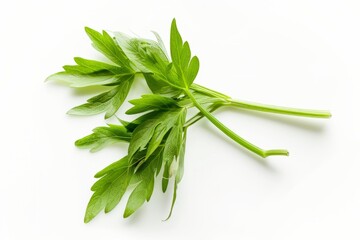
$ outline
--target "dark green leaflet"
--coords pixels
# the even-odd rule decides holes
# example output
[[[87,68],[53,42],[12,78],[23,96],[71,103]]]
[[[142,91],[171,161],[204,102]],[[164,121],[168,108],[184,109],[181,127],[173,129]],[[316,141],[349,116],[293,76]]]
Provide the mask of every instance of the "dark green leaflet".
[[[75,145],[80,148],[90,148],[90,152],[95,152],[100,150],[104,147],[108,145],[110,145],[117,142],[130,142],[131,137],[131,133],[123,126],[121,126],[113,124],[108,124],[108,127],[98,127],[94,129],[93,128],[93,133],[76,141]]]

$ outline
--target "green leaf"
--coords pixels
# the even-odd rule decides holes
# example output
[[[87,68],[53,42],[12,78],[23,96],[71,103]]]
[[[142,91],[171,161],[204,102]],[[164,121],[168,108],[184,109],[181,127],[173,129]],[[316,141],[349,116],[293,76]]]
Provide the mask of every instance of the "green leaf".
[[[148,72],[148,70],[141,62],[144,60],[139,57],[138,48],[133,42],[132,44],[132,38],[124,33],[116,32],[115,34],[114,32],[115,38],[115,39],[120,47],[122,48],[125,54],[129,59],[133,65],[136,71],[147,72]]]
[[[179,154],[177,161],[178,161],[178,165],[177,167],[175,179],[174,183],[173,196],[172,202],[169,214],[167,218],[165,219],[167,220],[171,217],[176,200],[177,196],[177,191],[178,185],[180,182],[183,176],[184,172],[184,160],[186,141],[186,130],[185,130],[182,137],[181,146],[178,154]]]
[[[184,172],[184,160],[186,140],[186,130],[183,131],[183,125],[185,121],[185,115],[184,118],[179,120],[179,122],[177,126],[173,128],[166,141],[164,152],[164,158],[163,162],[166,162],[165,167],[163,179],[162,184],[162,189],[165,193],[170,178],[175,174],[175,179],[174,183],[173,196],[171,207],[168,217],[164,220],[168,220],[171,217],[175,202],[176,201],[178,184],[179,184],[183,176]]]
[[[79,74],[88,74],[98,72],[109,72],[115,74],[117,74],[124,73],[124,69],[121,68],[121,67],[102,62],[93,60],[90,60],[78,57],[75,57],[74,60],[77,64],[78,65],[67,65],[63,66],[64,70],[68,73]]]
[[[199,61],[198,57],[194,56],[191,60],[189,64],[189,65],[188,69],[186,73],[187,84],[190,86],[192,84],[196,77],[198,73],[200,64]]]
[[[151,118],[140,124],[136,127],[133,133],[128,150],[128,154],[130,158],[138,151],[144,149],[148,143],[151,139],[155,130],[155,128],[161,123],[155,118]]]
[[[174,122],[171,130],[166,140],[164,150],[163,158],[164,158],[163,162],[169,162],[171,163],[173,159],[175,159],[179,156],[180,150],[182,143],[182,137],[184,122],[185,124],[186,111],[182,111],[182,115],[177,118],[176,122]]]
[[[109,124],[108,127],[98,127],[94,129],[93,128],[93,133],[80,139],[75,142],[75,145],[80,148],[90,148],[90,152],[95,152],[100,150],[104,147],[111,144],[118,142],[129,142],[131,138],[131,133],[123,126]]]
[[[144,149],[148,145],[147,151],[146,158],[150,156],[155,150],[158,147],[166,133],[175,125],[178,120],[178,118],[183,116],[184,109],[179,108],[179,109],[170,110],[165,112],[159,112],[155,115],[150,118],[137,126],[133,133],[132,138],[130,142],[129,149],[129,157],[131,158],[136,151]]]
[[[109,165],[100,171],[95,174],[94,177],[96,178],[100,178],[106,175],[107,174],[117,171],[121,170],[119,169],[124,169],[128,168],[128,157],[126,156],[121,159]]]
[[[159,94],[170,97],[175,97],[181,94],[182,91],[178,88],[176,88],[170,85],[160,77],[157,75],[152,74],[154,73],[143,73],[144,76],[148,86],[153,93],[158,94]]]
[[[174,184],[173,195],[172,202],[168,217],[165,220],[165,221],[169,219],[171,217],[176,200],[177,196],[177,191],[178,185],[180,182],[183,176],[184,170],[184,156],[185,152],[186,136],[186,131],[185,131],[183,136],[181,145],[179,153],[178,152],[179,156],[175,161],[178,161],[178,165],[176,170],[176,174]]]
[[[163,45],[160,38],[159,43],[152,40],[136,38],[132,38],[122,33],[115,33],[115,37],[119,44],[136,68],[144,74],[149,86],[154,93],[159,92],[167,91],[171,90],[173,93],[174,88],[178,90],[184,88],[184,83],[174,68],[172,68],[172,64],[170,63]],[[188,44],[185,45],[183,56],[181,56],[182,46],[182,39],[181,44],[178,63],[176,66],[180,65],[180,58],[183,57],[187,66],[190,59],[190,50]]]
[[[162,156],[163,148],[159,147],[149,158],[148,161],[140,166],[135,169],[135,175],[138,180],[136,188],[134,189],[129,198],[124,213],[124,218],[128,217],[141,207],[145,201],[149,201],[151,197],[154,187],[155,176],[159,174],[162,164]],[[139,157],[143,159],[143,156]]]
[[[100,179],[93,185],[92,190],[95,191],[90,200],[87,207],[84,219],[84,222],[87,223],[90,221],[99,213],[104,209],[106,213],[110,211],[118,204],[125,192],[129,184],[132,174],[129,170],[128,162],[128,158],[126,157],[121,159],[119,163],[120,167],[118,166],[109,171]]]
[[[120,47],[109,34],[105,31],[102,32],[102,34],[86,26],[85,30],[90,39],[92,40],[94,48],[105,55],[106,57],[114,63],[118,65],[126,68],[130,70],[131,69],[129,60],[123,51]]]
[[[134,120],[130,122],[120,119],[118,119],[123,126],[130,132],[133,132],[136,128],[138,126],[142,123],[149,119],[153,118],[155,117],[156,119],[157,112],[148,112],[150,113],[146,113],[140,116]]]
[[[106,205],[106,188],[102,188],[102,189],[94,193],[90,199],[90,200],[87,206],[85,215],[84,220],[85,223],[88,223],[104,209]]]
[[[170,59],[167,53],[167,52],[166,48],[162,39],[158,33],[154,31],[151,32],[155,35],[155,36],[157,40],[159,46],[162,50],[165,55],[166,55],[167,59]]]
[[[133,38],[126,35],[122,33],[115,33],[115,38],[118,43],[122,48],[127,56],[130,60],[135,66],[138,70],[144,73],[149,72],[161,72],[169,62],[166,52],[160,45],[158,42],[152,40],[139,38]]]
[[[114,209],[119,202],[126,191],[133,173],[131,173],[128,168],[127,170],[120,174],[119,174],[117,178],[113,181],[108,190],[108,198],[107,203],[105,207],[105,213],[107,213]]]
[[[70,87],[79,88],[87,87],[92,86],[108,85],[112,84],[116,84],[120,82],[122,78],[130,76],[132,76],[128,74],[122,75],[115,75],[111,73],[98,73],[84,74],[80,74],[64,72],[60,72],[52,75],[47,78],[47,81],[62,81],[68,83]]]
[[[138,184],[129,197],[124,213],[123,217],[126,218],[130,216],[131,215],[142,206],[145,201],[149,201],[151,197],[154,187],[154,173],[156,172],[148,171],[149,172],[147,176],[141,177],[141,182]]]
[[[146,183],[142,182],[141,183],[137,185],[137,186],[131,194],[127,203],[125,211],[123,217],[126,218],[130,216],[132,214],[139,208],[142,206],[146,199],[147,191],[147,187]]]
[[[169,181],[170,175],[170,163],[168,162],[166,162],[164,166],[164,168],[162,180],[162,191],[165,193],[166,192]]]
[[[177,85],[187,89],[191,86],[197,75],[199,68],[199,59],[195,56],[191,59],[191,52],[190,47],[188,42],[183,43],[181,36],[177,28],[175,19],[174,19],[171,26],[170,42],[170,46],[172,61],[176,70],[177,76]]]
[[[114,115],[120,107],[126,98],[133,82],[134,76],[129,77],[121,80],[121,82],[109,91],[100,94],[87,100],[85,104],[75,107],[68,111],[68,114],[73,115],[94,115],[102,112],[106,112],[105,117],[106,119]]]
[[[133,107],[126,111],[126,114],[136,114],[153,110],[166,110],[176,107],[174,108],[178,107],[177,103],[174,99],[167,97],[155,94],[150,94],[148,95],[144,95],[139,99],[130,100],[129,102],[134,105]]]
[[[183,42],[180,34],[177,28],[176,21],[174,18],[171,25],[170,38],[170,49],[172,61],[177,65],[180,65],[181,59],[181,55],[183,44]]]
[[[175,180],[178,184],[181,181],[184,173],[184,161],[186,145],[186,140],[187,132],[188,131],[184,130],[182,138],[180,150],[178,156],[178,160],[179,162]]]
[[[174,121],[172,120],[167,121],[165,118],[164,121],[158,125],[157,126],[149,143],[147,147],[147,151],[145,160],[155,151],[162,142],[165,136],[171,129],[173,125]]]
[[[152,40],[136,38],[132,38],[124,34],[120,33],[115,33],[115,37],[119,44],[124,50],[124,51],[134,65],[136,69],[144,74],[149,86],[154,93],[159,92],[167,91],[171,90],[173,93],[174,88],[178,90],[183,88],[182,84],[179,80],[175,69],[169,68],[171,64],[163,47],[159,43]],[[167,89],[163,89],[164,86]]]
[[[175,180],[174,184],[173,195],[172,202],[169,214],[167,218],[164,220],[167,221],[171,217],[173,210],[176,200],[177,196],[177,190],[178,184]]]
[[[180,68],[186,70],[189,64],[189,62],[191,57],[191,53],[189,43],[186,41],[182,47],[180,58],[181,57],[180,67],[182,67]]]

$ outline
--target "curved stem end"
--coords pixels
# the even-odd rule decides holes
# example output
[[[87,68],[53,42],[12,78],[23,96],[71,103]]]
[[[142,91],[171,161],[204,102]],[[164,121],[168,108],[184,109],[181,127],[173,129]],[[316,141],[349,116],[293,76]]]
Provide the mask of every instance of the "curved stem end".
[[[265,158],[272,155],[278,155],[289,156],[289,152],[287,150],[283,149],[272,149],[274,150],[270,150],[264,151],[263,157]]]

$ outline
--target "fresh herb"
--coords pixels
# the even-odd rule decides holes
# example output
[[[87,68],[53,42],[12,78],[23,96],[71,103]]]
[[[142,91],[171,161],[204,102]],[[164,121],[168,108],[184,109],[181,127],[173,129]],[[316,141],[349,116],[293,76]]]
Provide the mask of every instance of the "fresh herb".
[[[125,112],[130,115],[134,114],[139,115],[131,122],[119,119],[119,123],[95,128],[92,134],[76,141],[76,146],[89,149],[93,152],[97,151],[108,145],[118,142],[128,143],[128,154],[99,172],[94,177],[99,179],[92,187],[93,194],[88,204],[84,221],[89,222],[101,211],[109,212],[118,204],[126,191],[132,190],[125,209],[124,218],[130,216],[146,202],[150,200],[154,187],[155,179],[162,171],[162,191],[166,192],[170,178],[174,178],[172,206],[168,218],[170,217],[175,203],[178,185],[182,178],[184,171],[184,159],[187,129],[196,122],[205,117],[217,128],[230,138],[250,151],[264,158],[273,155],[288,155],[288,151],[281,149],[264,150],[239,136],[213,116],[212,112],[221,107],[233,107],[250,110],[305,117],[326,118],[332,117],[328,111],[288,108],[235,100],[226,95],[194,83],[200,66],[198,57],[192,55],[188,41],[184,42],[179,32],[174,18],[171,25],[170,38],[170,56],[159,35],[155,33],[156,41],[128,36],[122,33],[114,33],[111,37],[105,30],[101,33],[86,27],[86,32],[92,41],[94,48],[103,54],[109,61],[103,62],[74,57],[76,65],[67,65],[63,67],[64,71],[51,75],[47,80],[58,80],[67,82],[71,88],[84,88],[92,86],[103,86],[109,89],[89,99],[87,103],[73,108],[68,113],[74,115],[92,115],[105,112],[105,118],[109,118],[115,115],[126,98],[136,75],[145,80],[152,93],[130,101],[133,106]],[[187,118],[187,113],[190,108],[196,108],[198,113]]]

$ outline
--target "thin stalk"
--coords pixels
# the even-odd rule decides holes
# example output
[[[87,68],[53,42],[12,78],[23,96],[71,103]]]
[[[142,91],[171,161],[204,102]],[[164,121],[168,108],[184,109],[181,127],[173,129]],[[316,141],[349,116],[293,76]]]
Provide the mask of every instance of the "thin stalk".
[[[331,114],[329,111],[323,110],[303,109],[286,107],[270,105],[252,102],[235,100],[226,95],[221,93],[197,84],[194,84],[190,87],[194,90],[214,97],[220,98],[226,101],[223,105],[226,106],[231,106],[251,110],[281,114],[305,117],[322,118],[330,118]]]
[[[203,118],[205,116],[200,112],[198,113],[192,117],[187,121],[186,122],[184,126],[184,128],[188,128],[189,127],[195,123]],[[213,104],[209,110],[208,110],[210,113],[216,110],[223,105],[219,104],[214,104],[214,106]]]
[[[208,88],[197,84],[195,83],[194,82],[191,86],[191,90],[192,89],[198,92],[203,93],[207,95],[208,95],[219,98],[224,99],[224,100],[231,99],[230,97],[224,94]]]
[[[297,116],[305,117],[322,118],[329,118],[331,117],[331,113],[329,111],[321,110],[303,109],[278,106],[264,104],[252,102],[242,101],[230,99],[226,100],[228,101],[224,105],[236,107],[244,109],[259,111],[263,112],[267,112],[279,114],[283,114]]]
[[[200,104],[197,102],[195,98],[189,90],[185,90],[186,93],[193,102],[193,103],[204,116],[211,122],[220,130],[230,138],[242,146],[253,152],[258,155],[264,158],[271,155],[288,155],[288,151],[286,150],[279,149],[271,150],[264,150],[251,143],[244,139],[239,136],[223,124],[217,119],[208,111]]]

